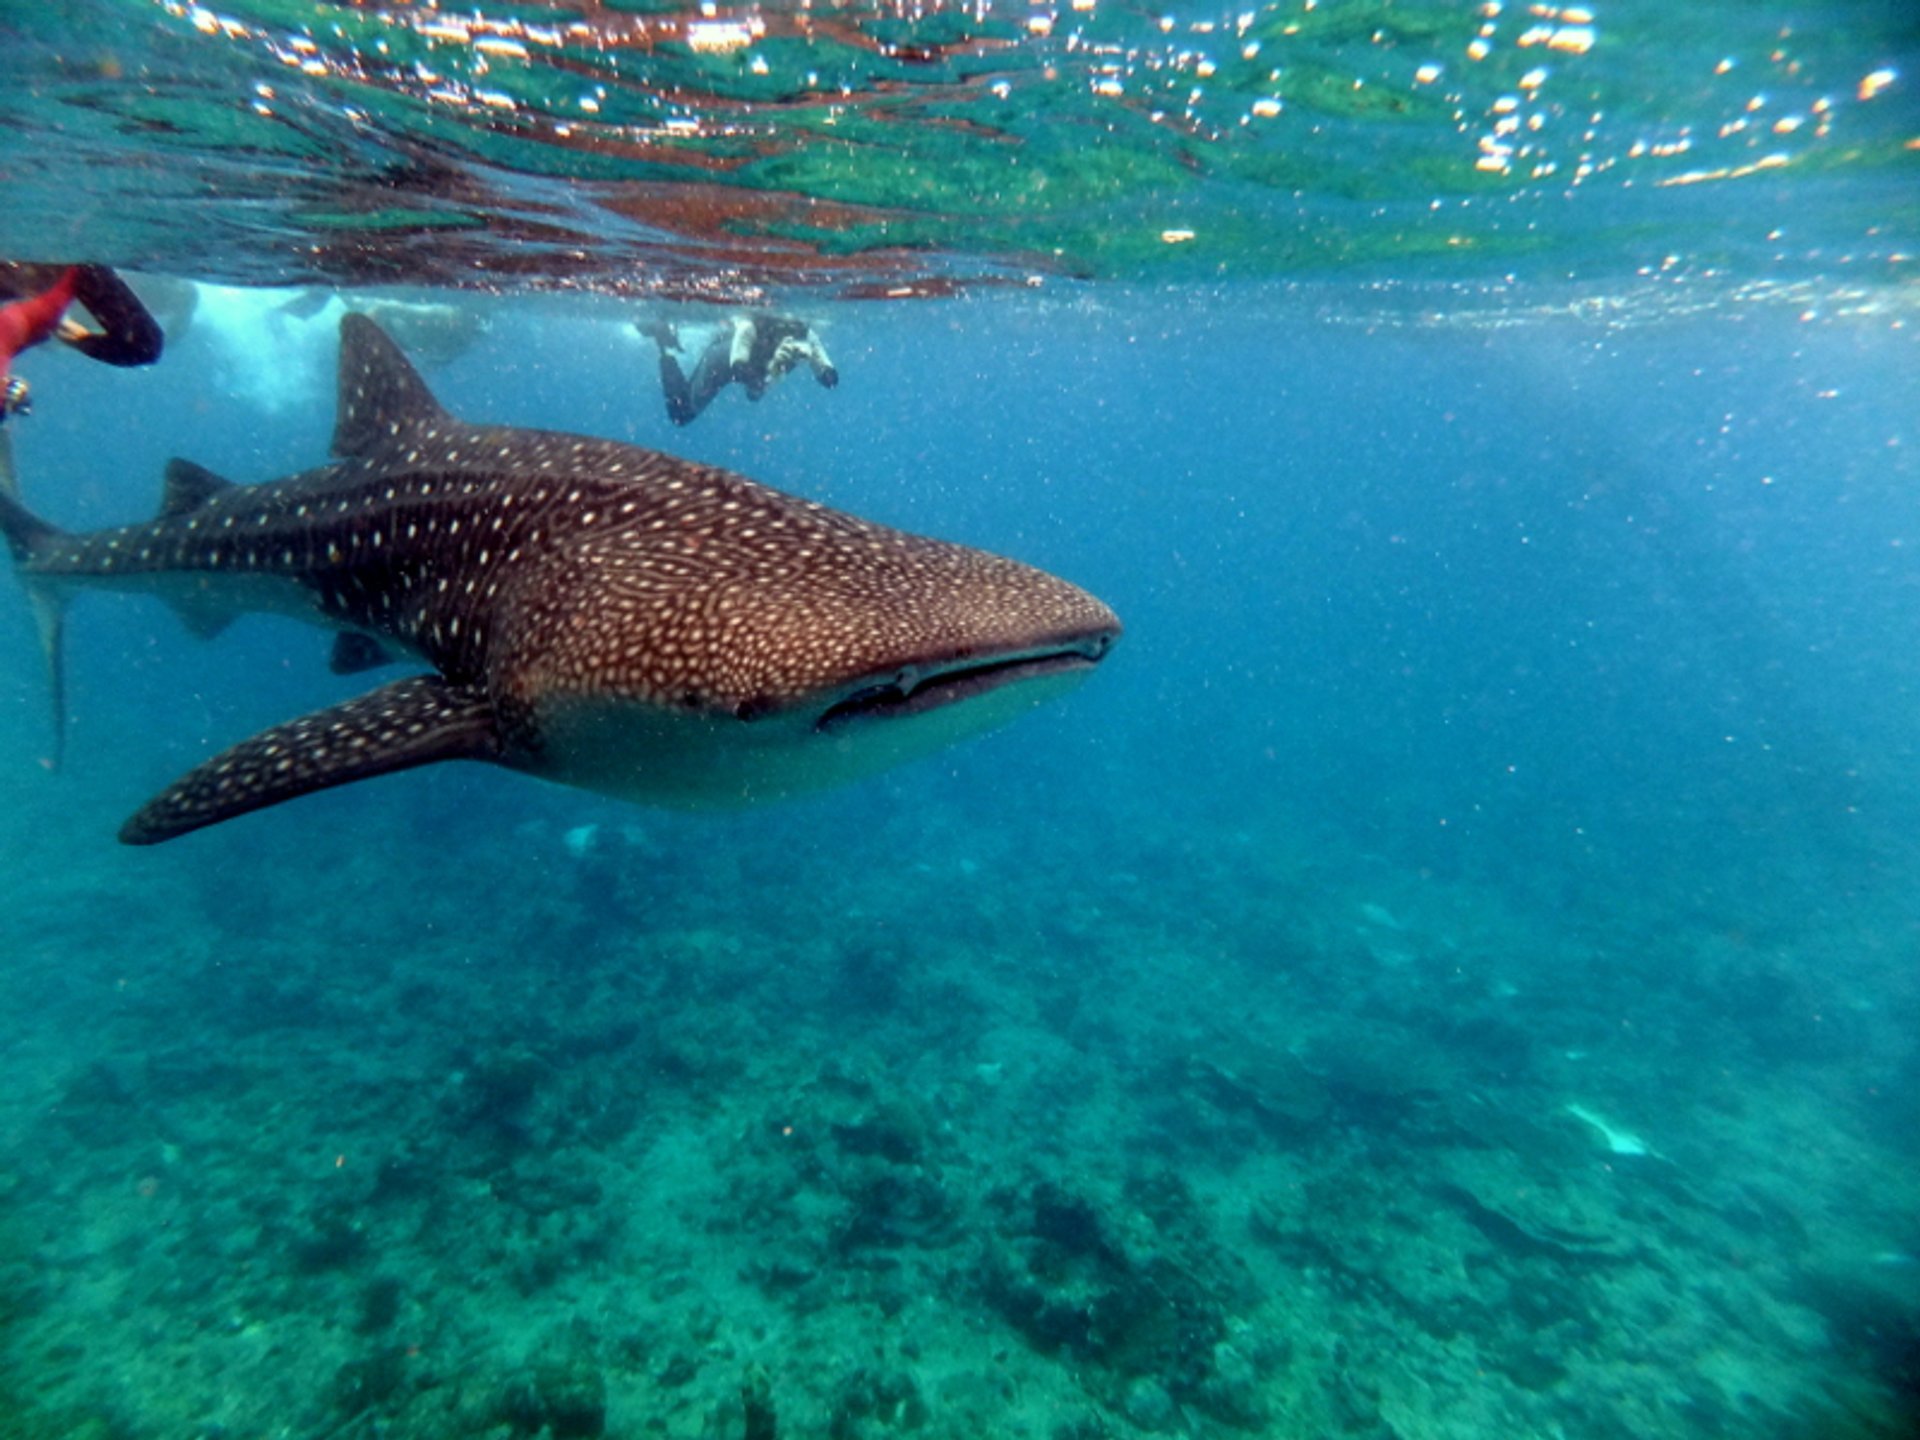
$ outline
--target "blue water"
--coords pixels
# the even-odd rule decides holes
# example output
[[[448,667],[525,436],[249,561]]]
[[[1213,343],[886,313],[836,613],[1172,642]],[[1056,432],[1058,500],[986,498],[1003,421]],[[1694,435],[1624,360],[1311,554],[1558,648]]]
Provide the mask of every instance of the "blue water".
[[[37,405],[6,425],[29,504],[78,531],[152,515],[170,455],[254,483],[326,458],[341,310],[399,298],[455,306],[470,344],[441,358],[400,336],[455,414],[654,445],[868,517],[1040,564],[1111,603],[1127,636],[1080,690],[972,743],[818,798],[740,814],[668,814],[452,763],[320,794],[145,850],[114,842],[127,814],[223,746],[370,686],[328,673],[325,634],[259,615],[201,642],[153,599],[83,593],[69,614],[67,763],[51,771],[45,680],[25,599],[0,600],[0,1440],[809,1440],[1514,1440],[1901,1440],[1920,1431],[1920,650],[1915,26],[1893,0],[1579,6],[1268,0],[1236,13],[1104,4],[316,6],[81,1],[0,8],[0,255],[125,266],[169,327],[162,364],[113,372],[52,344],[19,359]],[[801,375],[671,427],[637,318],[700,324],[722,304],[780,304],[819,324],[842,377],[830,392]]]
[[[1121,292],[1063,304],[976,304],[831,311],[827,331],[851,381],[838,394],[785,386],[757,406],[732,393],[686,432],[665,423],[649,358],[617,307],[499,313],[482,344],[432,378],[457,414],[619,437],[727,466],[861,514],[1003,551],[1066,574],[1111,601],[1129,624],[1128,655],[1083,696],[901,785],[976,766],[1060,804],[1145,807],[1169,819],[1329,825],[1403,861],[1524,886],[1508,854],[1574,874],[1590,863],[1636,867],[1652,847],[1685,855],[1702,884],[1730,865],[1884,856],[1913,798],[1902,778],[1913,681],[1898,638],[1915,517],[1907,417],[1917,412],[1910,331],[1892,319],[1805,320],[1780,306],[1620,329],[1553,317],[1483,334],[1462,326],[1405,333],[1326,323],[1301,299],[1229,290],[1166,298]],[[154,372],[110,373],[58,354],[29,357],[50,397],[17,436],[23,481],[52,519],[89,527],[150,512],[159,459],[184,454],[240,480],[270,479],[319,462],[332,424],[329,326],[277,323],[245,335],[290,352],[293,393],[223,401],[232,345],[194,329]],[[72,641],[78,755],[89,752],[88,727],[125,725],[190,745],[341,693],[317,662],[325,637],[255,618],[210,648],[183,639],[156,606],[84,599]],[[20,708],[31,711],[40,677],[31,644],[8,647]],[[271,376],[284,362],[270,350],[249,360]]]
[[[24,603],[0,609],[8,962],[0,976],[1,1412],[4,1435],[827,1435],[1900,1436],[1914,1418],[1920,1272],[1913,634],[1920,382],[1910,311],[1724,298],[1701,313],[1615,316],[1445,292],[1419,308],[1372,305],[1336,283],[814,307],[844,379],[832,393],[795,376],[756,406],[731,393],[689,430],[669,427],[630,309],[610,302],[498,301],[472,349],[427,375],[454,412],[662,446],[886,522],[1021,556],[1101,594],[1127,622],[1123,646],[1079,692],[985,739],[823,798],[741,815],[664,815],[464,765],[342,788],[145,852],[113,844],[124,815],[214,748],[365,687],[327,674],[321,633],[257,616],[202,644],[153,601],[82,595],[71,613],[68,767],[48,775],[42,679]],[[86,528],[149,514],[167,455],[260,481],[319,462],[330,434],[332,329],[210,296],[155,370],[114,373],[44,349],[22,361],[40,402],[13,435],[28,498],[56,522]]]

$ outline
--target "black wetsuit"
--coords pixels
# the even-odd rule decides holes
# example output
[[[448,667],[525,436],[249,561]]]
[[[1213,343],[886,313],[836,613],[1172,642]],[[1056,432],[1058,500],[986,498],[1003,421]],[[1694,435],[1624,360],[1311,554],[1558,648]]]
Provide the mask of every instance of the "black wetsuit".
[[[659,355],[660,377],[668,415],[673,424],[684,426],[690,424],[733,379],[730,357],[730,332],[723,330],[703,351],[690,380],[685,374],[676,356],[662,345]]]
[[[837,374],[807,322],[782,316],[733,319],[721,325],[705,346],[689,378],[676,355],[677,340],[671,327],[661,325],[644,328],[659,348],[660,377],[668,415],[675,425],[688,425],[730,384],[739,384],[750,400],[757,401],[802,357],[807,358],[820,385],[831,388],[837,384]],[[743,326],[748,336],[744,357],[734,359]],[[794,348],[782,355],[782,348],[794,342]]]
[[[771,373],[773,360],[782,341],[789,339],[803,339],[809,332],[809,326],[803,321],[781,317],[770,317],[756,321],[748,357],[744,363],[734,368],[733,377],[745,390],[750,399],[758,401],[777,377]]]
[[[165,340],[160,326],[128,285],[115,272],[103,265],[78,265],[74,299],[90,313],[101,328],[71,341],[72,347],[91,358],[114,366],[143,366],[159,360]],[[0,261],[0,303],[39,294],[58,282],[67,265]]]

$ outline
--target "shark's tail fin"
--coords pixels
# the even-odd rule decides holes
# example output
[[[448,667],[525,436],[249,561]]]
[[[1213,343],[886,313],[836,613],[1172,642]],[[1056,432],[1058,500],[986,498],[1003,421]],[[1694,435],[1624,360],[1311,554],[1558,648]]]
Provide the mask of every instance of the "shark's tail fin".
[[[57,769],[62,760],[66,713],[63,653],[64,605],[51,583],[24,572],[22,577],[37,626],[46,663],[53,713],[51,766]],[[48,543],[63,532],[30,512],[23,503],[14,466],[10,437],[0,430],[0,531],[17,565],[24,566]]]

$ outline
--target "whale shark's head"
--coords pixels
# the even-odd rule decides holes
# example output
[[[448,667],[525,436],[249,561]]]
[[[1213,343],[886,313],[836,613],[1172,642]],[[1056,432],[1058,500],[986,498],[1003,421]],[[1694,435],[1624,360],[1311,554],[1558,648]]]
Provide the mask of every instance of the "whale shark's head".
[[[660,803],[702,806],[752,803],[857,778],[989,729],[1081,683],[1122,633],[1115,613],[1081,588],[1037,568],[969,547],[899,532],[712,471],[688,484],[671,528],[674,547],[663,554],[631,534],[595,545],[594,603],[583,609],[570,641],[543,646],[535,710],[551,777]]]

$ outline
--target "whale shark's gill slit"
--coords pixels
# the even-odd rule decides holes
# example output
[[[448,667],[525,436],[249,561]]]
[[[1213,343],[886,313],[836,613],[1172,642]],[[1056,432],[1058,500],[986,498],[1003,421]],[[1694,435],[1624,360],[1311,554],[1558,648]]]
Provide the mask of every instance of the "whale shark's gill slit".
[[[1095,648],[1080,648],[951,667],[932,674],[907,687],[894,680],[867,686],[829,706],[815,723],[815,730],[824,732],[863,718],[897,718],[921,714],[945,705],[972,698],[1015,681],[1022,681],[1092,667],[1107,646],[1103,640]]]
[[[818,728],[825,729],[837,721],[857,714],[878,712],[906,701],[906,692],[897,684],[889,682],[865,687],[828,708],[818,721]]]

